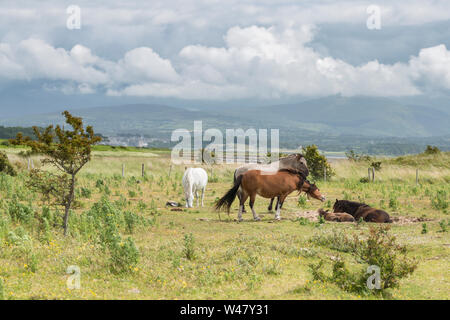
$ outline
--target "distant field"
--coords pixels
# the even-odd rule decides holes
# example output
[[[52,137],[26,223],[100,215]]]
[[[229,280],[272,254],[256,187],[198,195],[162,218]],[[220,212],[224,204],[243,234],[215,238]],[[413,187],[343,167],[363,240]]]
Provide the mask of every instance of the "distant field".
[[[244,214],[244,222],[236,223],[237,203],[233,205],[231,216],[221,213],[221,219],[212,209],[213,204],[231,185],[234,166],[205,167],[210,177],[205,198],[205,207],[175,211],[164,206],[169,199],[185,205],[181,181],[184,165],[171,166],[169,151],[132,148],[114,148],[97,145],[92,160],[80,174],[77,193],[79,202],[71,217],[71,235],[64,238],[59,227],[42,225],[42,217],[57,222],[61,213],[52,208],[49,212],[44,209],[38,195],[23,185],[26,175],[26,160],[18,156],[15,148],[1,148],[23,170],[16,178],[0,174],[0,277],[3,281],[3,295],[5,299],[374,299],[375,295],[362,296],[344,291],[334,284],[314,281],[307,265],[317,262],[322,257],[332,257],[339,254],[353,266],[350,255],[311,242],[311,237],[341,231],[349,235],[367,232],[370,224],[349,224],[308,222],[301,224],[298,217],[322,207],[330,208],[336,198],[360,201],[385,209],[394,218],[403,217],[405,222],[392,224],[391,231],[410,250],[408,255],[419,259],[418,269],[409,278],[402,280],[400,288],[389,291],[388,299],[448,299],[450,284],[450,232],[442,232],[441,224],[450,222],[448,203],[450,191],[450,153],[381,159],[381,170],[376,172],[374,183],[363,183],[369,163],[341,160],[331,162],[337,175],[327,182],[317,181],[317,185],[328,200],[324,204],[314,200],[299,201],[295,192],[287,199],[281,215],[284,220],[274,223],[274,214],[267,212],[268,200],[257,197],[256,210],[263,218],[261,222],[253,222],[250,213]],[[110,266],[112,258],[99,240],[93,220],[99,207],[113,217],[121,239],[132,238],[139,252],[139,261],[124,273],[114,273]],[[72,265],[79,266],[81,273],[81,288],[68,290],[66,268]],[[195,258],[189,260],[185,254],[188,249],[195,251]],[[194,238],[193,244],[184,238],[191,233]],[[416,186],[415,177],[418,167],[420,184]],[[38,157],[33,157],[35,166],[40,166]],[[145,178],[141,177],[142,163],[145,167]],[[423,223],[426,223],[427,232],[423,233]],[[123,164],[126,177],[121,177]]]

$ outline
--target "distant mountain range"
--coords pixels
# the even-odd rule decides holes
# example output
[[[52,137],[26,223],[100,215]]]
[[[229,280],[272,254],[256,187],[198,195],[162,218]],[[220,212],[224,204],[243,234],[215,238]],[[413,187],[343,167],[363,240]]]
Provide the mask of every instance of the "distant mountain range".
[[[240,124],[243,128],[250,127],[263,128],[267,127],[296,129],[306,131],[333,134],[352,134],[370,136],[420,137],[435,136],[450,134],[450,113],[435,108],[420,105],[404,104],[387,98],[332,96],[293,104],[257,107],[204,108],[197,110],[187,109],[163,105],[146,104],[113,106],[71,110],[75,114],[84,118],[86,123],[94,125],[95,129],[106,134],[140,134],[157,135],[171,131],[176,128],[191,128],[194,120],[202,120],[206,127],[233,128]],[[0,125],[19,126],[44,125],[61,122],[62,116],[58,113],[32,115],[0,120]]]
[[[439,136],[450,136],[450,113],[447,108],[411,104],[388,98],[366,97],[351,97],[331,96],[293,104],[253,107],[249,106],[221,108],[204,107],[196,109],[192,109],[152,104],[140,104],[100,107],[70,110],[75,115],[83,117],[85,123],[94,126],[95,131],[107,136],[127,136],[140,135],[169,141],[173,129],[182,128],[193,130],[193,120],[203,120],[203,129],[216,128],[223,130],[227,128],[253,128],[257,129],[268,128],[280,128],[280,140],[298,140],[298,144],[302,144],[302,138],[312,139],[316,137],[324,138],[332,136],[334,141],[340,136],[350,137],[351,136],[389,139],[389,137],[402,138],[423,138]],[[60,113],[50,113],[0,120],[0,125],[17,126],[44,126],[49,124],[62,123],[63,119]]]

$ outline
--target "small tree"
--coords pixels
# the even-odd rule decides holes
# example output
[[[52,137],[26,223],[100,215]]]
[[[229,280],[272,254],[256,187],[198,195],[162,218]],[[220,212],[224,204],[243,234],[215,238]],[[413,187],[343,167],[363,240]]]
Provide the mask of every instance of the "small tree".
[[[303,148],[303,154],[307,162],[309,171],[311,175],[314,179],[319,179],[323,178],[324,174],[324,170],[326,169],[326,173],[327,179],[335,174],[325,156],[320,154],[316,145],[310,145]]]
[[[51,124],[42,133],[37,126],[33,128],[37,140],[33,140],[29,137],[24,137],[20,132],[15,139],[10,141],[17,145],[26,145],[31,147],[31,152],[41,154],[46,156],[42,161],[43,164],[50,164],[54,166],[62,173],[61,179],[66,180],[62,177],[67,176],[69,183],[60,185],[62,194],[62,204],[65,210],[63,223],[64,235],[67,235],[69,214],[74,198],[75,193],[76,175],[91,158],[91,146],[101,141],[101,137],[94,135],[94,131],[92,127],[88,125],[85,130],[83,126],[82,118],[72,116],[68,111],[62,113],[66,118],[65,122],[72,127],[73,130],[66,130],[58,125],[54,128]]]

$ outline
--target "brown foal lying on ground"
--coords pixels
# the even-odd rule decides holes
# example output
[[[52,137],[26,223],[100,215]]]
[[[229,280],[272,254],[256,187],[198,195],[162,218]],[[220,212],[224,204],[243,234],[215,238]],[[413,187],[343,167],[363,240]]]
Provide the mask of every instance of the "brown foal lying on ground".
[[[281,169],[275,173],[265,174],[258,170],[250,170],[237,178],[233,186],[222,198],[218,200],[215,206],[217,211],[225,207],[229,210],[240,188],[242,189],[242,196],[240,200],[240,204],[238,216],[238,220],[242,221],[242,215],[243,207],[247,199],[250,198],[250,206],[255,220],[260,220],[254,209],[254,205],[257,194],[265,198],[278,198],[275,219],[280,221],[280,209],[288,195],[296,190],[301,192],[306,179],[302,173],[298,171],[290,169]],[[308,188],[310,196],[319,200],[324,201],[325,197],[320,194],[319,189],[315,188]]]
[[[320,216],[325,217],[323,218],[327,221],[340,222],[355,222],[355,220],[353,216],[347,213],[336,213],[330,212],[321,208],[321,209],[318,210]]]
[[[366,204],[352,201],[344,200],[340,200],[336,199],[336,201],[333,207],[333,212],[336,213],[343,212],[348,213],[354,217],[357,222],[362,218],[365,222],[386,223],[392,223],[388,213],[382,210],[373,208]]]

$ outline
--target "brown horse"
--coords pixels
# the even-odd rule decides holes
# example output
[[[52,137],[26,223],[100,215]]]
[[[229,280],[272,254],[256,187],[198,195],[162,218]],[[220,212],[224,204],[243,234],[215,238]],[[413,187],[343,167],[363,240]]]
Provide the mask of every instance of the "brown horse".
[[[253,216],[256,221],[260,220],[254,209],[254,204],[257,194],[265,198],[278,198],[277,209],[275,219],[280,220],[280,208],[288,195],[295,190],[301,192],[305,182],[305,177],[298,171],[290,169],[280,169],[277,173],[268,175],[262,174],[260,170],[251,170],[239,176],[233,186],[222,198],[218,200],[215,206],[217,211],[225,207],[229,210],[240,188],[242,189],[242,196],[240,200],[240,204],[238,216],[238,220],[242,222],[242,210],[245,202],[250,196],[250,206],[252,210]],[[321,195],[318,189],[308,187],[311,196],[319,200],[324,201],[325,197]]]
[[[354,217],[356,221],[362,219],[367,222],[384,223],[392,223],[388,213],[382,210],[373,208],[366,204],[352,201],[344,200],[340,200],[336,199],[336,201],[333,207],[333,212],[337,213],[344,212],[348,213]]]
[[[341,222],[355,222],[355,220],[353,216],[347,213],[334,213],[328,211],[321,208],[318,212],[319,212],[319,216],[323,217],[326,221]]]
[[[263,170],[266,174],[271,173],[275,173],[281,169],[291,169],[296,170],[301,173],[304,177],[307,177],[309,173],[305,157],[301,154],[295,153],[279,159],[279,161],[276,161],[269,164],[247,164],[240,167],[235,170],[234,174],[234,178],[233,182],[235,183],[238,177],[246,172],[250,170]],[[270,207],[269,211],[272,211],[272,206],[274,198],[272,198],[269,207]],[[241,199],[242,195],[241,189],[237,194],[238,198]],[[245,214],[246,210],[244,205],[243,211]]]

